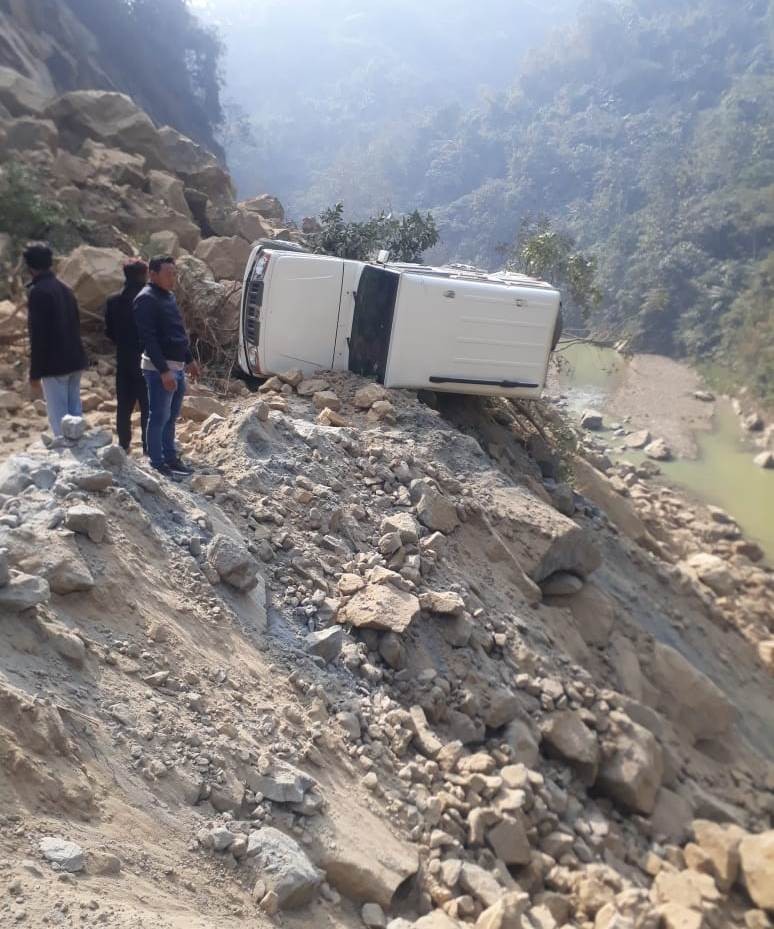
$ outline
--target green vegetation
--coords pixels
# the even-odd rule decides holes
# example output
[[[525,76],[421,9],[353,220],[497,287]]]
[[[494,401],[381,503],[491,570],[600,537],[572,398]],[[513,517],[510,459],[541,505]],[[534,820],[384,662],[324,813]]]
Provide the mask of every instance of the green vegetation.
[[[578,315],[583,323],[587,323],[590,315],[602,303],[602,292],[596,281],[597,271],[596,259],[578,252],[574,236],[553,229],[550,219],[544,216],[536,219],[528,217],[523,220],[515,243],[509,248],[502,249],[506,256],[506,268],[547,281],[562,290],[565,308],[571,311],[567,318]]]
[[[438,232],[431,213],[422,216],[418,211],[397,218],[383,213],[366,221],[344,221],[344,204],[338,203],[320,214],[321,229],[311,237],[313,250],[319,253],[357,260],[371,260],[381,248],[388,250],[392,261],[418,262],[426,250],[438,243]]]
[[[67,250],[75,245],[85,227],[71,211],[42,194],[40,182],[32,170],[17,162],[12,161],[5,164],[0,171],[0,231],[9,235],[11,240],[11,262],[16,261],[24,244],[29,240],[48,240],[55,249]]]

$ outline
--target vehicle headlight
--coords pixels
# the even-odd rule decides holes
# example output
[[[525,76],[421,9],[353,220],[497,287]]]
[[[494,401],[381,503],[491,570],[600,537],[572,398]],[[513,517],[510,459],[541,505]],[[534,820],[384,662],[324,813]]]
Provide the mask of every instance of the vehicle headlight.
[[[247,353],[248,363],[253,370],[258,368],[258,348],[254,346],[248,346]]]

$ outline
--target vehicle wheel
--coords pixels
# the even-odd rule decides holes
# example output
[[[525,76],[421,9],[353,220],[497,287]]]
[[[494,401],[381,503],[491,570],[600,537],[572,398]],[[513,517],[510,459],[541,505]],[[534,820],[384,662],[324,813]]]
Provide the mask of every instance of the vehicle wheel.
[[[554,351],[561,337],[563,329],[563,315],[561,306],[560,306],[555,325],[552,341],[551,350]]]

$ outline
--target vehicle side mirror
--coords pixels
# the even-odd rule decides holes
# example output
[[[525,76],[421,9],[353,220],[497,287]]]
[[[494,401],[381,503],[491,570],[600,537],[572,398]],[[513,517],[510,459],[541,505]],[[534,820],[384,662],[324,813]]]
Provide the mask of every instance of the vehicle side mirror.
[[[381,264],[385,264],[388,262],[390,254],[388,250],[383,249],[378,251],[377,256],[377,263]]]

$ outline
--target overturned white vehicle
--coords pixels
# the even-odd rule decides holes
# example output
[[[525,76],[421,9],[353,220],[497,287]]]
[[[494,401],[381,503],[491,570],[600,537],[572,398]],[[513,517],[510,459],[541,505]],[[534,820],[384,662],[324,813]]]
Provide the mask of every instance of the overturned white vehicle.
[[[529,398],[539,396],[544,386],[549,358],[561,334],[560,293],[549,284],[506,271],[492,274],[461,266],[441,268],[397,263],[370,263],[308,253],[288,243],[264,241],[254,247],[246,266],[241,303],[239,365],[248,376],[265,377],[295,367],[310,375],[319,369],[347,371],[374,378],[388,387]]]

